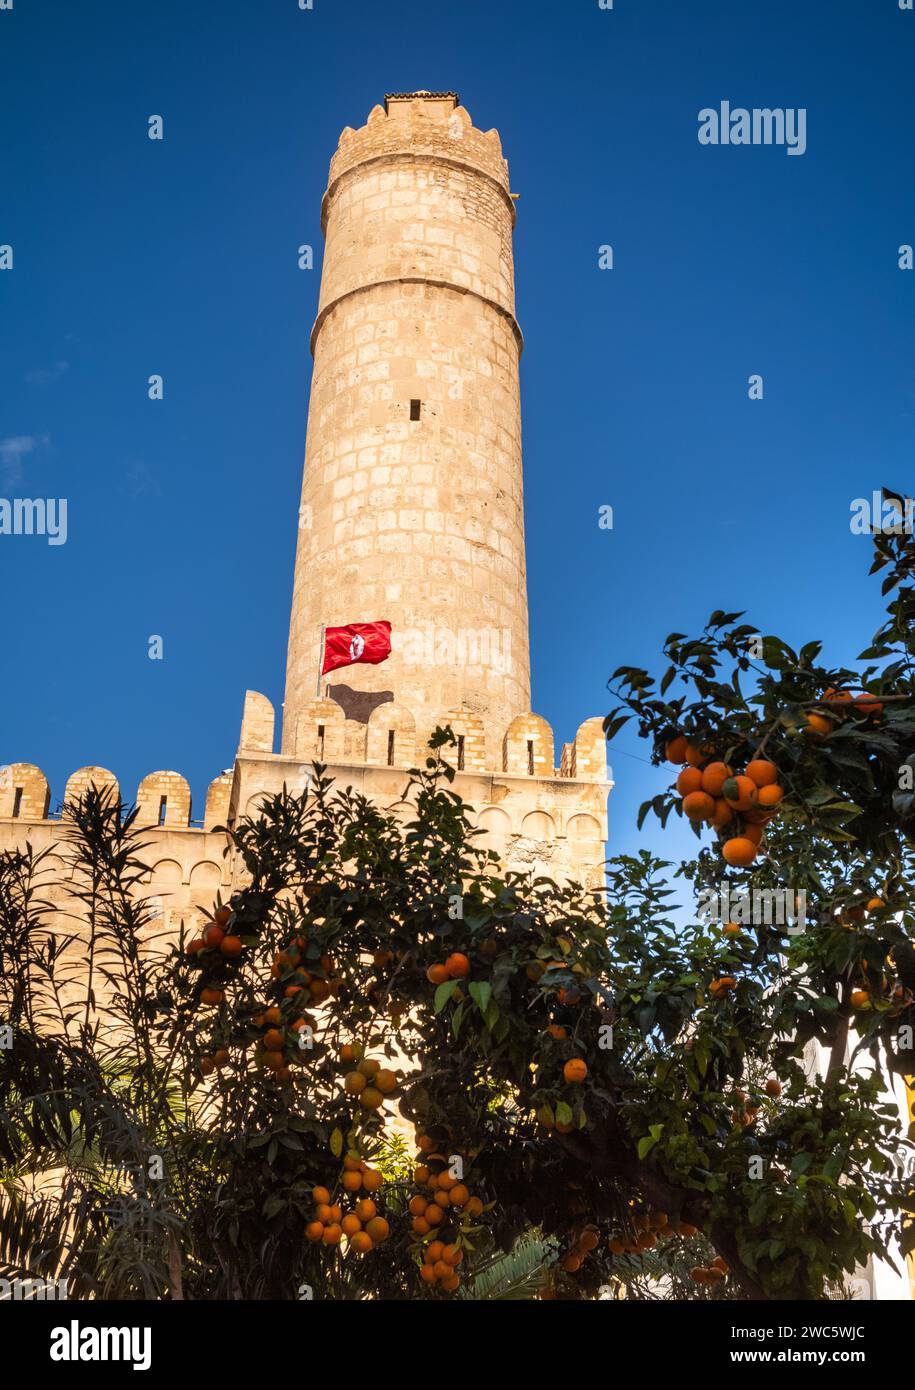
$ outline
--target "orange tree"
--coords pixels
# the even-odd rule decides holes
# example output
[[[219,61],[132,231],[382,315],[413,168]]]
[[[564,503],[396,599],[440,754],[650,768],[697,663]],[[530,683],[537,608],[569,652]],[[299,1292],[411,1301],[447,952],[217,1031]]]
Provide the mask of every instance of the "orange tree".
[[[832,1028],[846,1005],[829,989],[828,951],[859,933],[824,925],[792,943],[776,930],[727,935],[717,923],[676,924],[659,864],[647,854],[611,862],[605,893],[498,873],[493,854],[475,846],[466,808],[449,786],[454,774],[440,754],[450,736],[441,731],[425,768],[410,779],[415,818],[404,826],[352,791],[337,792],[319,772],[309,799],[281,793],[231,833],[250,880],[184,950],[176,969],[181,1029],[194,1039],[188,1063],[200,1080],[209,1117],[213,1196],[187,1224],[202,1291],[286,1294],[300,1286],[319,1296],[452,1297],[465,1292],[480,1249],[506,1248],[533,1227],[552,1242],[557,1256],[543,1295],[585,1297],[631,1270],[633,1257],[668,1243],[696,1241],[695,1286],[732,1281],[746,1297],[815,1298],[898,1232],[907,1186],[892,1168],[899,1141],[893,1109],[881,1100],[879,1077],[854,1074],[837,1061],[823,1080],[807,1073],[799,1053],[805,1028]],[[383,1171],[384,1126],[398,1113],[416,1127],[418,1154],[410,1171]],[[897,930],[881,912],[879,929],[860,929],[861,940],[896,940]]]

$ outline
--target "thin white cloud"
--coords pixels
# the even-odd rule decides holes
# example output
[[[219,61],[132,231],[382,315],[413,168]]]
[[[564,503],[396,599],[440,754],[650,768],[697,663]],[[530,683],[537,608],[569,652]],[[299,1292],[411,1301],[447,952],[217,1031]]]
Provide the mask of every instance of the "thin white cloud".
[[[31,436],[8,436],[0,441],[0,478],[5,487],[19,482],[23,476],[22,459],[33,452],[40,442],[38,438]]]
[[[28,384],[37,385],[46,385],[51,384],[59,379],[69,370],[69,363],[63,360],[55,362],[50,368],[41,368],[26,372],[25,379]]]

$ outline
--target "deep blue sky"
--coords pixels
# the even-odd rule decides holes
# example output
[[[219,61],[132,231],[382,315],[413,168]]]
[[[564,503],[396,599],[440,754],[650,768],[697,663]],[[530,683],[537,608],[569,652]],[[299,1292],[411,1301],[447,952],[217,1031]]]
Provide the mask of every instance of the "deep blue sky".
[[[911,488],[915,410],[915,274],[897,270],[897,246],[915,240],[915,15],[891,0],[618,0],[610,13],[591,0],[523,4],[520,0],[317,0],[309,13],[290,0],[159,0],[154,4],[20,0],[0,17],[0,243],[14,244],[15,271],[0,274],[0,496],[67,496],[70,540],[56,549],[37,539],[0,537],[0,578],[4,598],[1,762],[31,760],[46,770],[56,801],[71,770],[95,762],[113,769],[129,797],[146,771],[172,767],[189,777],[199,815],[207,781],[233,760],[246,686],[281,701],[310,364],[307,349],[320,275],[296,269],[298,243],[320,245],[319,210],[329,159],[343,125],[359,126],[387,90],[456,89],[480,128],[498,127],[520,202],[515,248],[519,316],[526,338],[522,380],[534,705],[566,740],[583,717],[607,711],[606,677],[618,663],[653,665],[668,630],[695,631],[714,607],[744,608],[755,623],[799,642],[819,635],[836,662],[855,656],[880,620],[877,584],[865,579],[870,543],[849,533],[849,502],[883,483]],[[697,111],[727,98],[733,105],[807,108],[809,149],[801,158],[777,148],[701,148]],[[612,751],[611,850],[634,849],[636,804],[662,784],[632,732]],[[165,403],[146,400],[146,377],[166,376]],[[165,116],[166,140],[147,140],[149,114]],[[765,400],[747,400],[747,377],[764,374]],[[165,661],[147,659],[149,634],[164,637]],[[598,270],[600,244],[614,245],[616,269]],[[602,504],[615,508],[612,533],[597,527]],[[686,836],[644,839],[673,852]]]

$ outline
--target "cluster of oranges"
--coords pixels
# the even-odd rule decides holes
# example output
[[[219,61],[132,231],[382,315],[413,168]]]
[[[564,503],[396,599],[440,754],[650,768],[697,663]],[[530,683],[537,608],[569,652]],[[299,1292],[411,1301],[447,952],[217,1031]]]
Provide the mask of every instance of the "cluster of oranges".
[[[883,704],[878,698],[866,692],[855,693],[830,688],[823,692],[821,708],[806,715],[805,733],[817,737],[824,738],[831,734],[836,724],[842,722],[853,714],[860,715],[877,720],[882,712]],[[838,704],[850,706],[848,710],[836,708]]]
[[[614,1255],[641,1253],[654,1247],[658,1239],[678,1235],[684,1238],[692,1238],[698,1234],[698,1228],[686,1222],[672,1224],[667,1213],[662,1210],[647,1209],[643,1211],[634,1212],[629,1219],[630,1233],[612,1238],[609,1243],[610,1250]]]
[[[454,952],[443,962],[430,964],[425,975],[431,984],[438,985],[444,984],[449,980],[455,980],[464,978],[470,973],[471,965],[469,958],[461,952]]]
[[[394,1092],[399,1084],[396,1072],[382,1066],[376,1059],[365,1057],[362,1043],[355,1042],[344,1045],[340,1051],[340,1063],[345,1066],[356,1065],[344,1076],[344,1089],[347,1094],[356,1099],[363,1110],[376,1111],[382,1107],[386,1098]]]
[[[320,1005],[339,992],[342,981],[334,976],[334,960],[327,952],[321,955],[318,962],[318,970],[310,971],[302,964],[308,941],[304,936],[297,936],[284,948],[275,955],[271,967],[271,976],[282,987],[284,998],[295,998],[302,1004]]]
[[[722,1257],[717,1257],[710,1266],[695,1266],[690,1271],[690,1277],[696,1284],[707,1284],[711,1285],[723,1282],[730,1271],[728,1264]]]
[[[254,1016],[252,1022],[260,1030],[256,1056],[258,1063],[275,1074],[277,1080],[284,1082],[290,1080],[292,1074],[288,1058],[299,1055],[298,1045],[289,1034],[298,1034],[305,1026],[313,1027],[313,1021],[305,1014],[284,1028],[281,1008],[275,1005],[267,1008]]]
[[[423,1261],[420,1267],[420,1276],[427,1285],[436,1286],[447,1292],[454,1292],[460,1285],[461,1279],[456,1267],[463,1261],[463,1251],[458,1243],[446,1243],[436,1238],[425,1248]]]
[[[314,1219],[306,1226],[305,1235],[309,1242],[339,1247],[345,1236],[348,1248],[359,1254],[366,1254],[389,1238],[390,1232],[389,1221],[378,1213],[376,1203],[368,1196],[358,1199],[351,1211],[344,1213],[339,1203],[332,1203],[330,1189],[317,1185],[311,1193],[315,1206]],[[341,1183],[345,1191],[353,1194],[363,1189],[367,1192],[377,1192],[383,1184],[383,1176],[379,1170],[372,1169],[357,1155],[347,1155],[344,1159]]]
[[[211,982],[203,984],[198,993],[198,999],[201,1004],[211,1006],[221,1004],[225,997],[224,985],[229,965],[240,957],[244,949],[244,943],[238,935],[227,930],[232,917],[232,911],[227,905],[217,907],[212,920],[200,935],[189,940],[185,947],[185,954],[204,972],[203,979]]]
[[[589,1254],[598,1247],[600,1237],[598,1227],[590,1224],[584,1227],[563,1259],[561,1266],[564,1271],[570,1273],[576,1273]]]
[[[462,1237],[485,1210],[482,1198],[472,1192],[466,1183],[451,1173],[446,1156],[437,1151],[438,1145],[432,1137],[421,1133],[416,1137],[420,1156],[413,1170],[414,1186],[419,1189],[409,1200],[408,1207],[413,1232],[418,1240],[418,1252],[421,1258],[421,1276],[426,1283],[438,1286],[449,1292],[457,1288],[461,1282],[455,1268],[463,1259]]]
[[[737,1090],[733,1096],[733,1108],[731,1112],[732,1125],[747,1128],[756,1121],[761,1105],[752,1103],[743,1091]],[[764,1083],[763,1090],[766,1096],[773,1100],[779,1098],[782,1092],[781,1084],[776,1077],[771,1077]]]
[[[757,757],[748,763],[743,773],[736,773],[726,762],[712,759],[712,750],[689,743],[685,736],[679,735],[666,744],[665,756],[672,765],[684,765],[674,785],[682,798],[681,807],[685,816],[694,823],[706,822],[719,833],[723,858],[731,866],[746,867],[753,863],[759,850],[765,824],[771,819],[784,796],[784,789],[778,781],[778,770],[770,760]]]

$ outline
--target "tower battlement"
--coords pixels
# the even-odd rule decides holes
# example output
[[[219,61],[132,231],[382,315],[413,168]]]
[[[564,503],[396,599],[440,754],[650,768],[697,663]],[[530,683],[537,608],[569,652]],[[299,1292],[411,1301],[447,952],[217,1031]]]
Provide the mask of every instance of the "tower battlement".
[[[509,173],[498,132],[494,129],[484,132],[474,126],[470,114],[454,93],[417,92],[386,95],[384,106],[376,105],[369,114],[365,125],[357,129],[346,127],[341,134],[337,150],[331,160],[328,188],[322,213],[325,223],[328,199],[343,176],[357,166],[374,160],[400,157],[411,160],[440,160],[471,167],[499,186],[514,221],[514,206],[509,193]]]

